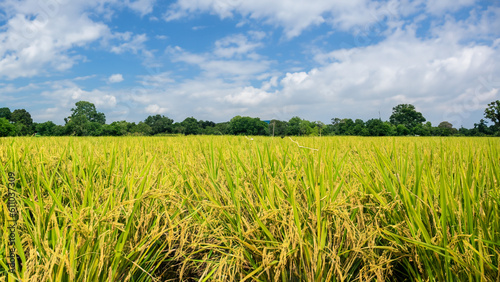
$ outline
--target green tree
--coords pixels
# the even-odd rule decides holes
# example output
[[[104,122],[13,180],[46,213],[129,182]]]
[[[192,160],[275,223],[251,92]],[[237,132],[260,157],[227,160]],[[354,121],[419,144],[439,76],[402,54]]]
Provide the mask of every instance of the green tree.
[[[395,134],[394,130],[393,125],[388,122],[384,122],[379,119],[371,119],[366,122],[366,129],[368,130],[368,134],[371,136],[391,136]]]
[[[418,124],[421,124],[426,121],[422,114],[416,110],[414,106],[410,104],[400,104],[393,108],[392,116],[391,114],[390,119],[391,124],[396,126],[400,125],[404,125],[412,133],[414,129]]]
[[[340,135],[340,125],[341,119],[339,118],[332,118],[331,121],[331,131],[332,135]]]
[[[354,135],[354,126],[355,124],[353,120],[349,118],[343,118],[338,124],[338,134],[341,135]]]
[[[104,125],[99,122],[90,122],[86,125],[87,129],[87,135],[92,136],[102,136],[103,131],[103,127]]]
[[[500,130],[500,100],[496,100],[488,104],[488,108],[485,109],[485,114],[484,112],[485,117],[491,120],[494,124],[497,130]]]
[[[208,127],[215,127],[216,123],[212,121],[207,121],[199,120],[198,123],[199,123],[199,127],[202,129],[204,129]]]
[[[410,134],[411,131],[406,126],[402,124],[398,124],[396,127],[396,131],[398,136],[405,136],[409,134]]]
[[[361,136],[365,136],[369,135],[368,129],[366,128],[365,123],[364,121],[360,119],[356,119],[354,122],[354,125],[352,131],[354,135]]]
[[[122,121],[116,121],[111,123],[110,125],[113,127],[114,127],[115,135],[117,136],[121,136],[126,135],[129,131],[130,128],[133,127],[134,124],[128,122],[124,120]]]
[[[310,121],[303,119],[302,119],[299,124],[299,131],[301,136],[307,136],[312,134],[312,125]]]
[[[334,126],[331,124],[327,124],[322,130],[322,135],[325,136],[334,135]]]
[[[302,121],[303,120],[299,117],[295,116],[290,119],[287,124],[287,135],[297,136],[300,135],[301,130],[300,125]]]
[[[471,134],[471,130],[463,127],[462,125],[458,130],[458,134],[461,136],[470,136]]]
[[[183,133],[186,135],[194,135],[199,134],[200,130],[200,127],[198,121],[193,117],[187,117],[183,122],[182,120],[181,125],[184,129]]]
[[[260,118],[243,117],[239,116],[234,116],[229,123],[229,129],[231,134],[238,135],[268,135],[268,124],[265,122],[260,120]]]
[[[142,121],[135,125],[130,129],[130,131],[132,134],[141,135],[151,135],[152,131],[152,128],[148,125]]]
[[[103,134],[103,126],[105,123],[105,117],[104,113],[97,112],[94,104],[86,101],[80,101],[75,103],[75,108],[71,108],[72,115],[64,119],[66,123],[65,127],[66,134],[77,136],[99,136]]]
[[[17,134],[24,135],[31,135],[33,130],[33,121],[31,116],[29,112],[24,109],[17,109],[12,112],[11,119],[11,121],[15,124],[16,128]]]
[[[88,135],[88,127],[89,121],[83,116],[76,116],[67,121],[67,122],[65,126],[66,128],[66,134],[68,134],[74,136],[83,136]]]
[[[317,120],[319,121],[312,122],[311,124],[313,127],[313,135],[317,136],[321,136],[325,134],[323,134],[323,129],[325,128],[325,124],[321,121]]]
[[[458,131],[457,129],[453,128],[453,125],[445,120],[438,125],[438,129],[439,135],[444,136],[448,136],[456,134]]]
[[[475,127],[471,130],[473,136],[483,136],[491,134],[491,130],[490,129],[487,125],[487,121],[486,121],[483,119],[481,119],[479,123],[475,123],[474,126]]]
[[[0,137],[13,136],[15,133],[15,126],[10,123],[6,118],[0,118]]]
[[[9,108],[7,107],[2,107],[4,108],[0,108],[0,118],[4,118],[8,120],[9,122],[11,119],[11,114],[12,114]]]
[[[60,125],[56,125],[54,128],[53,133],[54,131],[53,135],[56,136],[60,136],[67,135],[67,128],[64,126]]]
[[[230,131],[230,122],[223,122],[221,123],[217,123],[215,126],[214,130],[216,135],[224,135],[231,134]]]
[[[286,121],[282,121],[274,119],[272,120],[271,120],[268,126],[269,128],[270,135],[272,135],[274,129],[274,136],[285,136],[287,132],[287,127],[288,125]]]
[[[75,103],[76,107],[71,109],[72,113],[70,117],[67,119],[65,119],[66,122],[70,121],[76,117],[84,117],[87,121],[92,122],[96,122],[101,124],[105,124],[106,119],[104,113],[99,112],[98,113],[94,104],[86,101],[80,101]]]
[[[173,131],[173,120],[165,116],[157,114],[157,115],[147,117],[144,122],[149,126],[150,126],[152,130],[152,134],[154,135],[162,133],[172,133]]]
[[[418,125],[414,127],[413,133],[416,135],[421,136],[431,136],[433,129],[431,122],[427,122],[424,124],[418,124]]]
[[[55,135],[56,125],[56,124],[51,121],[47,121],[47,122],[36,124],[35,129],[35,131],[39,134],[43,136],[51,136]]]

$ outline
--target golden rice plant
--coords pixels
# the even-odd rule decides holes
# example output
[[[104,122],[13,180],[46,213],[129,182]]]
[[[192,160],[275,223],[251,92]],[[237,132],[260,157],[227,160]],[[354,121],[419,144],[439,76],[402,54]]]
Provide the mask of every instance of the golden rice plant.
[[[346,137],[315,137],[287,138],[219,136],[191,136],[187,137],[85,137],[0,138],[0,186],[2,193],[0,268],[1,281],[495,281],[500,281],[500,145],[496,138],[424,138],[400,137],[378,138]],[[7,202],[8,172],[15,172],[19,217],[15,239],[16,273],[8,273],[9,238]]]

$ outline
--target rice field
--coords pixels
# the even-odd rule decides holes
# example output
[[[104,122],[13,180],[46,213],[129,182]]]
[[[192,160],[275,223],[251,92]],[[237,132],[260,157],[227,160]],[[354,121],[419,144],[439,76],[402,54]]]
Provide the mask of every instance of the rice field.
[[[500,281],[500,142],[494,138],[439,138],[409,137],[372,138],[352,137],[317,137],[287,138],[219,136],[193,136],[189,137],[85,137],[0,138],[0,185],[2,193],[0,268],[1,281]],[[9,246],[9,213],[7,209],[9,173],[14,171],[17,207],[19,214],[14,245]],[[17,254],[15,273],[8,273],[8,257],[11,246]]]

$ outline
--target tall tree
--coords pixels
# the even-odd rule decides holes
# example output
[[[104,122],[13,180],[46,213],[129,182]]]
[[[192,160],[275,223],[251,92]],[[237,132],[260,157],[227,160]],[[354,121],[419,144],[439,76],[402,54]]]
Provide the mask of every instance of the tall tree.
[[[194,135],[199,134],[200,130],[199,122],[193,117],[187,117],[183,122],[182,120],[181,125],[184,129],[184,132],[182,132],[186,135]]]
[[[490,128],[487,125],[487,121],[486,121],[483,119],[481,119],[479,124],[475,123],[474,122],[474,127],[472,130],[474,135],[477,136],[483,136],[491,134]]]
[[[307,120],[303,119],[302,119],[299,124],[300,135],[303,136],[307,136],[311,134],[312,133],[312,129],[311,122]]]
[[[459,131],[456,129],[452,127],[454,126],[450,123],[446,121],[442,121],[438,126],[437,130],[439,135],[444,136],[448,136],[456,134]]]
[[[64,119],[66,123],[65,127],[67,134],[78,136],[97,136],[102,135],[103,126],[106,119],[104,113],[98,112],[97,111],[94,104],[86,101],[80,101],[75,103],[75,108],[71,109],[72,113],[70,117]]]
[[[104,113],[100,112],[97,112],[96,108],[94,104],[86,101],[80,101],[75,103],[76,107],[71,109],[72,113],[70,117],[64,120],[67,122],[76,117],[82,117],[88,121],[91,122],[96,122],[101,124],[105,124],[106,119]]]
[[[371,136],[387,136],[394,135],[395,133],[395,127],[388,122],[384,122],[379,119],[371,119],[366,122],[366,129],[368,130],[368,134]]]
[[[0,118],[4,118],[8,120],[9,122],[11,119],[11,114],[12,114],[9,108],[7,107],[2,107],[4,108],[0,108]]]
[[[265,122],[260,120],[260,118],[243,117],[239,116],[234,116],[229,123],[229,130],[232,134],[237,135],[268,135],[268,124]]]
[[[404,125],[402,124],[398,124],[396,127],[396,132],[398,136],[405,136],[410,134],[410,130]]]
[[[33,120],[29,112],[24,109],[17,109],[11,114],[11,118],[10,120],[15,123],[21,123],[27,126],[31,126],[33,124]]]
[[[13,136],[15,133],[15,126],[10,123],[6,118],[0,118],[0,137]]]
[[[408,130],[413,131],[414,127],[415,127],[419,124],[421,124],[426,121],[422,114],[416,110],[414,106],[410,104],[400,104],[393,108],[392,116],[391,114],[390,118],[390,122],[396,126],[400,125],[404,125]]]
[[[345,118],[341,120],[338,125],[339,127],[339,135],[354,135],[354,126],[355,124],[353,120],[349,118]]]
[[[65,119],[66,123],[65,128],[66,134],[68,134],[74,136],[83,136],[92,135],[89,130],[90,128],[90,123],[86,117],[82,115],[79,115],[72,117],[68,120]]]
[[[207,128],[208,127],[215,127],[216,123],[212,121],[208,121],[207,119],[207,121],[199,120],[198,123],[199,123],[199,127],[203,129]]]
[[[488,108],[485,109],[485,114],[484,112],[485,117],[491,120],[494,124],[497,129],[500,129],[500,100],[496,100],[488,104]]]
[[[103,134],[106,135],[117,136],[121,136],[126,135],[129,131],[129,129],[136,125],[128,122],[124,120],[122,121],[118,121],[112,122],[109,126],[105,126],[103,129]]]
[[[288,121],[287,126],[287,135],[290,135],[295,136],[300,135],[301,131],[301,126],[302,120],[300,117],[296,116],[294,116]]]
[[[150,135],[152,131],[151,127],[145,123],[141,121],[136,125],[131,128],[130,132],[137,135]]]
[[[47,121],[47,122],[36,124],[35,129],[35,131],[39,134],[43,136],[51,136],[55,135],[56,124],[55,124],[51,121]]]
[[[270,135],[273,135],[273,130],[274,132],[274,136],[285,136],[286,134],[287,126],[287,122],[274,119],[272,120],[271,120],[268,126],[269,128]]]
[[[172,128],[173,120],[165,116],[157,114],[158,115],[153,116],[149,116],[145,119],[144,123],[151,127],[153,135],[163,133],[172,133]]]
[[[370,134],[369,133],[365,125],[364,121],[360,119],[356,119],[354,123],[353,132],[354,135],[362,136],[366,136]]]
[[[12,112],[11,116],[11,120],[15,125],[17,129],[17,133],[23,135],[28,135],[32,134],[33,120],[29,112],[24,109],[17,109]]]
[[[321,136],[322,135],[322,131],[325,126],[326,125],[322,122],[320,121],[317,121],[313,122],[315,132],[317,129],[318,133],[317,135]]]

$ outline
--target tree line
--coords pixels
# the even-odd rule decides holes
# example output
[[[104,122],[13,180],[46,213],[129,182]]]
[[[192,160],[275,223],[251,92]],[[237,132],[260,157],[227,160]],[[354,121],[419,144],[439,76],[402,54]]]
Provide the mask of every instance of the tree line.
[[[490,126],[484,118],[474,124],[474,128],[454,128],[452,124],[446,121],[441,122],[438,126],[434,126],[419,112],[410,104],[399,104],[393,108],[389,121],[383,121],[379,119],[372,119],[365,121],[358,119],[353,120],[349,118],[332,118],[330,124],[325,124],[320,121],[309,121],[298,117],[294,117],[287,121],[277,120],[263,121],[258,118],[236,116],[227,122],[217,123],[210,121],[199,120],[190,116],[179,123],[163,115],[151,115],[139,123],[123,121],[117,121],[107,124],[105,114],[97,111],[95,105],[86,101],[78,101],[71,110],[71,115],[64,119],[66,125],[57,125],[51,121],[40,123],[33,122],[30,113],[24,109],[17,109],[11,112],[7,107],[0,108],[0,137],[13,136],[111,136],[138,135],[142,136],[175,134],[194,135],[235,135],[292,136],[318,136],[341,135],[372,136],[494,136],[500,136],[500,100],[489,103],[484,113],[484,117],[492,122]]]

